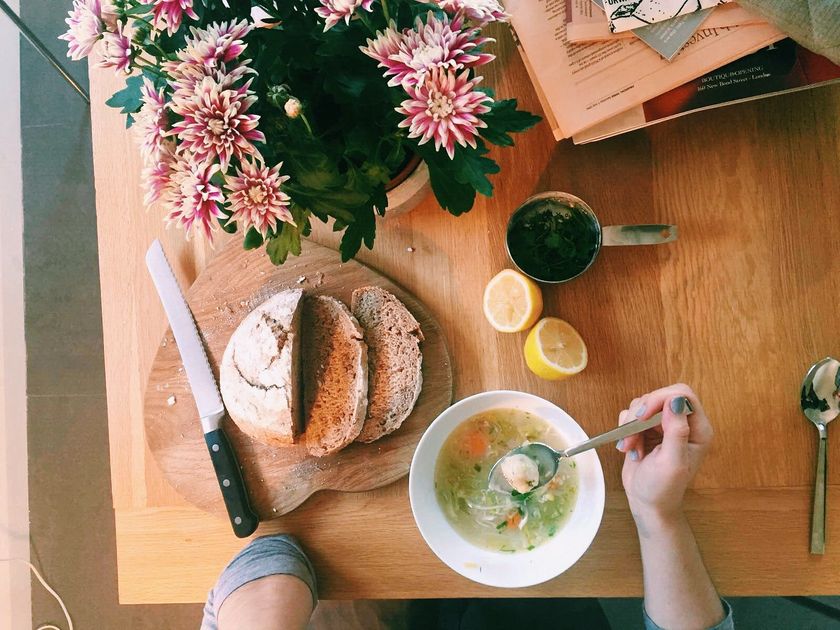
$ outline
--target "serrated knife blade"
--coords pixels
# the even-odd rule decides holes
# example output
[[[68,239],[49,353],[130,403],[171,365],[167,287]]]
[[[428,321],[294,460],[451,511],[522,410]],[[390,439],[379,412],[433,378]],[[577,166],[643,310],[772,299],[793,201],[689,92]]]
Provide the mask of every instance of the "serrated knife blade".
[[[155,240],[146,252],[146,263],[168,318],[190,385],[196,404],[205,440],[233,530],[238,537],[247,537],[256,530],[259,520],[251,508],[235,453],[220,424],[226,412],[195,321],[161,245],[160,240]]]
[[[224,414],[224,406],[200,336],[191,312],[186,302],[159,240],[155,240],[147,251],[146,263],[162,303],[178,347],[202,423],[202,427],[205,433],[216,428]]]

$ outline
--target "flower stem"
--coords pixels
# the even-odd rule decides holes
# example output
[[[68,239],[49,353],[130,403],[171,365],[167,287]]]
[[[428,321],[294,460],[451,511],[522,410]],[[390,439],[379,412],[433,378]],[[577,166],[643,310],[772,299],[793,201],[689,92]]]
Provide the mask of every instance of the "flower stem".
[[[380,0],[386,24],[386,29],[390,21],[390,15],[387,0]]]
[[[148,44],[152,46],[159,54],[155,55],[163,59],[168,59],[168,55],[166,51],[162,49],[159,45],[150,39],[149,38]]]
[[[357,15],[361,22],[362,22],[372,35],[376,36],[376,31],[366,16],[360,12]]]
[[[310,135],[314,137],[314,134],[309,122],[306,116],[302,111],[299,116],[306,128]]]

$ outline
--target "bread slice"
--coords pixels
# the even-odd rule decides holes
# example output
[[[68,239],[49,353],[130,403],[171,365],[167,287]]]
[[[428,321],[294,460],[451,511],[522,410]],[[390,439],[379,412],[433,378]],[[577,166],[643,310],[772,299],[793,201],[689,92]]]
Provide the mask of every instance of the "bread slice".
[[[411,413],[420,393],[422,385],[422,357],[420,346],[423,336],[420,325],[399,299],[389,292],[379,287],[369,286],[354,290],[352,297],[352,312],[361,324],[368,349],[369,372],[368,409],[363,429],[356,440],[363,442],[371,442],[396,430]]]
[[[334,453],[354,441],[362,429],[367,408],[368,368],[367,350],[359,324],[342,301],[326,296],[305,297],[303,309],[303,339],[302,352],[305,429],[304,442],[310,454],[319,457]]]
[[[229,415],[241,430],[260,441],[272,445],[288,445],[294,443],[300,428],[299,394],[300,390],[300,325],[303,290],[295,289],[280,292],[261,304],[245,317],[231,337],[223,356],[220,372],[220,390]]]

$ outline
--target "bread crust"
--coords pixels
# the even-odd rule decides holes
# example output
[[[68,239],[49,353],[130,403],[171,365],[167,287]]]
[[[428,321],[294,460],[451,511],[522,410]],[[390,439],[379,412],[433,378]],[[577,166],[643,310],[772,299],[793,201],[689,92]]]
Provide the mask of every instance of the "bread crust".
[[[299,373],[300,317],[303,291],[298,289],[279,292],[258,306],[246,316],[231,336],[222,359],[220,371],[220,390],[229,416],[242,431],[255,439],[270,445],[287,446],[295,443],[300,428]]]

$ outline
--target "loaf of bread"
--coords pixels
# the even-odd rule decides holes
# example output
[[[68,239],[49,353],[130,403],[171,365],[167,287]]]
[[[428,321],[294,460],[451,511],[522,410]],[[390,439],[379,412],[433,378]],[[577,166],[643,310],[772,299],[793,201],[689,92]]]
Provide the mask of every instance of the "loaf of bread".
[[[367,415],[362,430],[356,440],[363,442],[372,442],[396,430],[410,414],[419,396],[422,385],[422,357],[420,346],[423,336],[418,322],[399,299],[389,292],[379,287],[370,286],[357,289],[352,294],[352,312],[362,326],[365,342],[368,348],[368,400]]]
[[[339,300],[326,296],[305,296],[302,323],[302,370],[305,429],[303,440],[310,454],[319,457],[334,453],[354,441],[362,429],[367,407],[368,377],[368,356],[361,328],[346,306]]]
[[[264,443],[283,446],[293,444],[300,432],[300,327],[303,291],[296,289],[279,292],[249,313],[232,335],[223,356],[220,372],[220,390],[229,415],[241,430]]]

